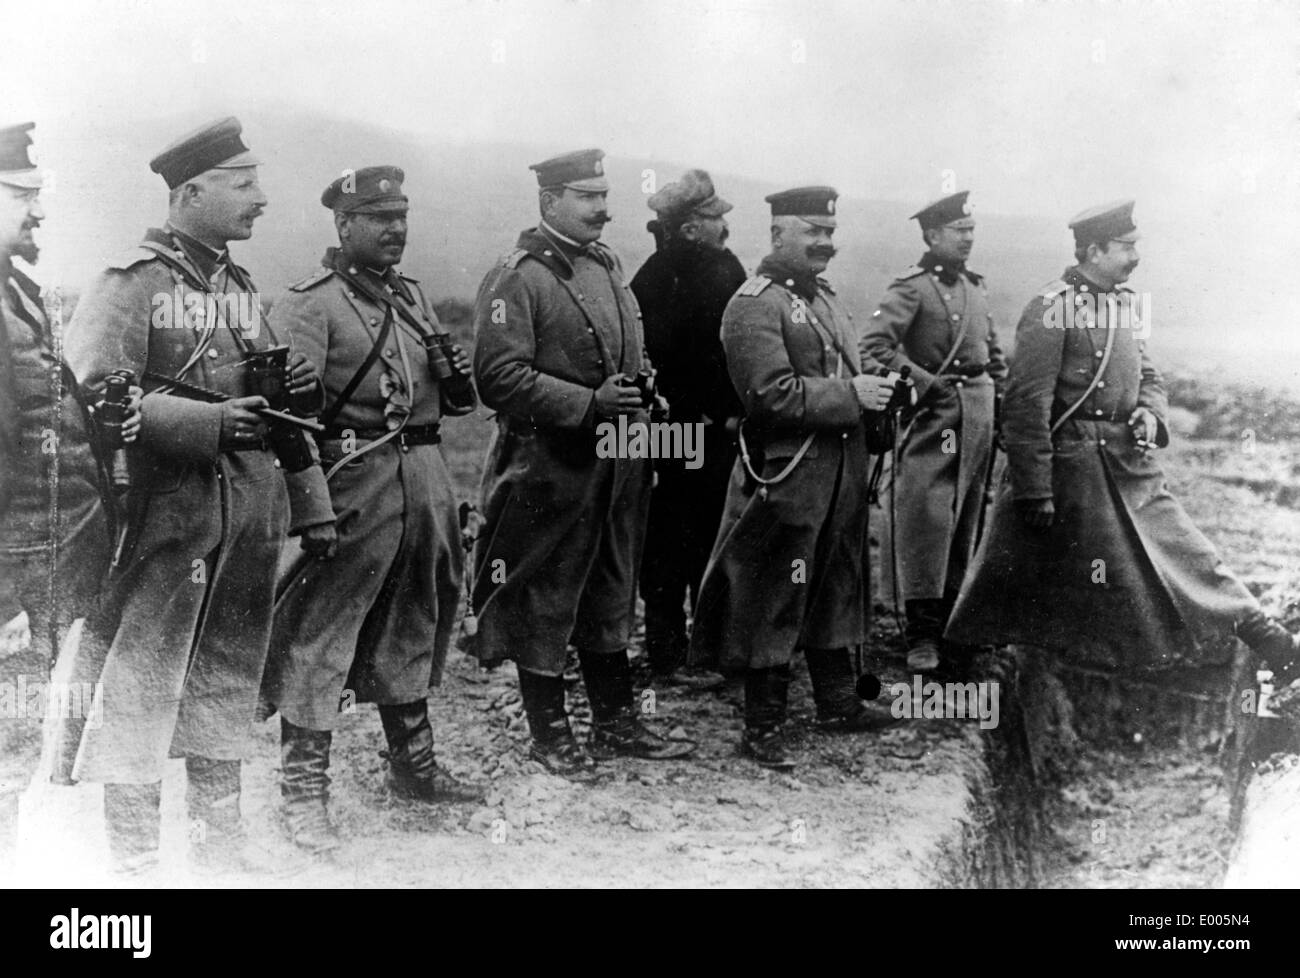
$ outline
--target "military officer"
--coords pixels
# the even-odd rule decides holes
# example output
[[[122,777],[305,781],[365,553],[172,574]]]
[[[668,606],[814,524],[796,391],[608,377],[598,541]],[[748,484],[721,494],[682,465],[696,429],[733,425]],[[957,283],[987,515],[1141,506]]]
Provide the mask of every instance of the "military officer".
[[[857,698],[849,650],[865,641],[867,622],[867,503],[868,459],[864,415],[887,407],[897,378],[862,371],[857,337],[848,314],[822,274],[834,253],[837,191],[813,185],[770,195],[772,251],[726,306],[721,336],[731,380],[746,413],[740,429],[740,458],[733,469],[722,521],[700,593],[690,651],[691,661],[745,676],[745,727],[741,751],[769,768],[792,768],[782,732],[793,651],[804,649],[822,729],[847,731],[875,729],[888,717]]]
[[[648,226],[660,244],[630,282],[642,311],[647,351],[657,369],[657,387],[671,405],[673,423],[703,424],[702,465],[690,470],[682,459],[660,459],[654,463],[658,477],[650,501],[646,547],[641,569],[641,593],[645,606],[646,651],[654,681],[696,688],[720,686],[723,677],[683,665],[688,645],[684,602],[689,596],[693,605],[719,523],[731,468],[735,460],[734,429],[742,408],[727,375],[719,333],[723,309],[746,277],[742,265],[725,244],[729,232],[725,216],[733,206],[717,195],[707,171],[691,169],[677,182],[666,185],[647,200],[657,216]]]
[[[928,671],[938,668],[942,631],[977,542],[986,484],[994,450],[995,402],[1006,374],[983,277],[966,267],[976,233],[966,190],[937,200],[911,216],[919,223],[927,249],[917,264],[898,276],[888,288],[862,339],[865,354],[894,370],[909,365],[918,396],[917,408],[904,420],[893,481],[890,557],[898,596],[905,604],[909,670]],[[958,649],[944,650],[948,657],[957,657]]]
[[[321,203],[332,210],[340,246],[327,249],[319,269],[294,285],[274,305],[275,323],[312,362],[322,365],[327,404],[321,419],[328,427],[319,443],[324,471],[315,467],[311,512],[294,513],[302,544],[283,576],[263,697],[281,712],[284,816],[290,836],[303,849],[322,853],[339,845],[326,812],[331,732],[356,702],[376,702],[388,743],[389,783],[396,794],[425,802],[482,800],[482,793],[461,785],[436,762],[426,703],[429,686],[439,682],[462,586],[463,563],[452,483],[440,445],[441,418],[470,413],[475,406],[468,356],[443,331],[417,281],[396,270],[406,245],[408,204],[402,170],[390,165],[347,171],[324,190]]]
[[[592,751],[602,757],[623,754],[656,760],[688,755],[694,743],[661,738],[641,722],[633,703],[628,647],[652,473],[648,459],[597,456],[597,426],[624,417],[631,423],[647,421],[642,393],[630,380],[650,365],[644,353],[640,315],[615,253],[597,240],[609,219],[602,151],[593,149],[567,154],[532,165],[538,181],[541,222],[521,233],[516,246],[485,278],[476,297],[474,370],[480,398],[497,413],[497,431],[488,453],[483,486],[483,525],[475,552],[473,603],[480,620],[475,651],[486,664],[514,658],[532,737],[531,756],[553,772],[582,781],[593,777],[595,761],[574,737],[565,709],[564,673],[567,644],[577,647],[594,719]]]
[[[270,635],[275,566],[290,514],[287,487],[303,476],[285,473],[269,446],[265,396],[249,394],[254,356],[277,342],[249,275],[230,258],[228,241],[247,239],[268,202],[258,184],[255,159],[242,141],[240,123],[232,117],[211,123],[173,142],[149,163],[169,186],[169,220],[101,273],[83,295],[67,332],[68,359],[80,382],[97,389],[111,370],[127,369],[145,388],[139,439],[129,452],[132,483],[126,499],[127,518],[109,593],[120,621],[101,676],[103,723],[85,731],[75,773],[79,778],[103,783],[110,851],[119,870],[142,871],[156,863],[162,766],[169,755],[186,757],[192,858],[199,869],[257,869],[264,856],[246,843],[239,814],[240,764],[248,739]],[[319,382],[312,364],[299,353],[292,356],[284,382],[292,394],[309,396]]]
[[[1164,473],[1150,452],[1168,444],[1167,403],[1161,377],[1145,348],[1151,325],[1149,303],[1123,285],[1139,263],[1133,200],[1091,208],[1072,219],[1076,263],[1029,301],[1019,321],[1002,416],[1008,464],[989,525],[947,627],[948,640],[969,643],[1019,643],[1046,648],[1073,662],[1110,670],[1144,670],[1197,662],[1201,644],[1233,632],[1277,669],[1296,660],[1296,639],[1263,613],[1254,597],[1227,567],[1167,489]]]
[[[7,433],[2,465],[6,489],[0,505],[0,581],[6,621],[19,607],[27,613],[31,640],[27,649],[6,657],[0,665],[0,680],[15,688],[20,676],[34,689],[49,679],[54,658],[73,621],[96,611],[96,598],[111,555],[107,522],[101,506],[90,407],[81,403],[74,377],[56,351],[61,341],[36,282],[14,265],[15,258],[34,266],[40,254],[34,235],[45,217],[39,196],[43,177],[29,156],[33,122],[0,129],[0,370],[6,394],[1,425]],[[4,820],[37,766],[41,744],[39,715],[0,722],[0,823]],[[124,434],[132,441],[139,426],[139,409],[131,411]],[[83,645],[98,644],[103,632],[88,625],[83,631]],[[78,717],[51,718],[61,731],[65,724],[79,731]],[[71,681],[98,678],[73,674]]]

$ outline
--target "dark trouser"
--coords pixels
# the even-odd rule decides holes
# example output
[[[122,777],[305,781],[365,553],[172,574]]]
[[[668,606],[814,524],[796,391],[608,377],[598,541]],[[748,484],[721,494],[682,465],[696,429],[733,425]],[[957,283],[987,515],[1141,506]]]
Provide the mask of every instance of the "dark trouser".
[[[667,674],[685,661],[687,646],[685,600],[689,594],[692,608],[698,600],[698,589],[718,531],[736,450],[731,438],[718,424],[704,427],[702,467],[688,470],[680,459],[657,462],[658,481],[651,494],[645,547],[641,567],[640,593],[645,603],[646,651],[652,670]]]
[[[189,821],[188,836],[192,849],[226,846],[240,842],[243,833],[240,809],[241,762],[234,760],[218,760],[193,755],[186,757],[187,788],[186,799]],[[159,846],[161,814],[161,781],[143,784],[106,783],[104,787],[104,808],[110,853],[118,864],[156,851]]]
[[[626,650],[613,653],[601,653],[579,650],[579,658],[594,721],[598,725],[612,723],[633,711],[633,694],[630,664]],[[552,739],[568,730],[563,677],[542,675],[520,667],[520,690],[532,737],[543,741]]]

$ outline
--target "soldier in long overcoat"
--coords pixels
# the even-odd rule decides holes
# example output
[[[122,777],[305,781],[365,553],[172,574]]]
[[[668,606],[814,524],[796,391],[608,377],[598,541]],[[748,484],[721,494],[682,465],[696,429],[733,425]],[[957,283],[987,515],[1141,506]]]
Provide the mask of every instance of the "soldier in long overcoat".
[[[338,847],[327,811],[331,733],[359,702],[376,702],[388,743],[388,782],[396,794],[421,801],[474,801],[483,795],[459,784],[435,759],[427,705],[428,688],[439,683],[462,588],[463,561],[452,481],[440,446],[442,417],[470,413],[476,406],[468,356],[456,346],[450,361],[438,341],[449,342],[418,283],[396,270],[406,243],[408,203],[400,167],[380,166],[347,171],[325,190],[321,202],[333,211],[341,245],[327,250],[320,268],[291,287],[273,306],[275,327],[322,370],[327,405],[320,419],[328,428],[318,439],[323,468],[313,468],[312,505],[295,512],[291,531],[301,530],[301,544],[289,542],[263,690],[264,699],[281,713],[283,814],[290,837],[302,848],[317,854]]]
[[[915,410],[903,418],[890,497],[891,523],[885,576],[892,574],[897,598],[905,604],[909,669],[929,671],[939,666],[942,631],[976,546],[994,447],[995,401],[1007,370],[996,334],[984,278],[965,266],[975,237],[967,190],[937,200],[912,216],[918,221],[929,250],[888,287],[863,336],[864,353],[894,370],[908,365],[919,398]],[[956,659],[958,650],[944,650]]]
[[[1276,668],[1288,666],[1296,657],[1295,639],[1265,614],[1170,493],[1151,449],[1168,445],[1167,401],[1160,375],[1145,348],[1152,321],[1149,301],[1122,286],[1138,263],[1132,200],[1090,209],[1072,220],[1078,262],[1028,303],[1019,323],[1002,418],[1009,465],[984,538],[945,633],[950,641],[979,644],[1018,643],[1046,648],[1076,663],[1107,669],[1144,670],[1200,662],[1202,646],[1233,632]]]
[[[699,468],[689,468],[683,459],[658,459],[655,464],[657,478],[651,496],[640,588],[645,606],[646,652],[654,681],[700,689],[714,688],[723,682],[718,674],[684,666],[688,643],[684,605],[688,596],[693,609],[720,521],[731,469],[735,461],[734,426],[742,411],[727,371],[719,334],[723,310],[747,276],[740,262],[725,244],[728,233],[725,215],[733,206],[715,193],[713,182],[704,170],[690,170],[677,182],[667,184],[647,200],[658,216],[649,225],[660,245],[630,281],[644,318],[646,346],[656,368],[657,389],[670,401],[672,423],[701,426],[703,442]]]
[[[483,524],[474,556],[473,606],[480,620],[475,652],[485,664],[514,659],[533,740],[532,756],[550,770],[575,779],[591,779],[595,762],[574,737],[565,710],[563,676],[570,642],[577,649],[594,716],[593,746],[597,754],[665,759],[688,754],[694,743],[662,739],[643,724],[633,706],[628,650],[652,473],[650,460],[619,452],[612,457],[597,456],[598,426],[623,418],[634,424],[649,421],[641,392],[629,379],[648,367],[637,304],[614,253],[596,240],[608,218],[602,151],[588,149],[536,164],[542,222],[520,234],[516,248],[485,276],[476,297],[474,372],[480,398],[496,414],[497,430],[488,452],[483,479]]]
[[[4,433],[0,463],[6,488],[0,495],[0,621],[20,609],[26,611],[31,641],[26,649],[0,650],[0,677],[21,711],[0,721],[0,823],[12,823],[18,793],[25,789],[40,760],[42,720],[48,720],[58,744],[53,780],[66,782],[79,734],[93,704],[83,693],[96,680],[104,649],[105,624],[97,613],[99,589],[112,556],[108,523],[102,506],[90,405],[81,403],[74,375],[60,356],[61,326],[37,283],[13,264],[16,258],[34,266],[40,253],[33,234],[46,217],[40,199],[42,176],[29,157],[32,122],[0,129],[0,377],[5,381],[0,423]],[[80,660],[94,663],[88,673],[70,669],[61,695],[50,697],[46,686],[56,657],[75,620],[84,616],[92,619],[82,631]],[[133,441],[139,422],[138,408],[131,410],[123,433]],[[0,864],[5,859],[6,839],[0,829]],[[43,702],[30,695],[47,689]]]
[[[192,857],[201,868],[257,869],[266,855],[248,846],[239,817],[240,760],[246,752],[270,635],[275,566],[289,520],[288,477],[269,446],[267,425],[257,411],[269,405],[263,396],[250,395],[249,356],[276,343],[248,273],[232,261],[225,244],[248,237],[266,202],[237,120],[228,117],[177,140],[150,162],[171,189],[169,221],[101,273],[83,295],[68,329],[67,357],[81,384],[98,389],[110,371],[128,369],[144,389],[140,437],[129,453],[132,484],[126,499],[126,524],[108,597],[120,621],[102,675],[101,725],[87,727],[74,773],[77,778],[104,783],[110,849],[119,868],[138,871],[157,861],[162,768],[169,755],[186,757]],[[312,364],[299,354],[292,357],[288,389],[299,396],[319,385]]]
[[[837,193],[830,187],[803,187],[771,195],[773,251],[730,301],[724,314],[721,335],[731,380],[744,408],[739,459],[733,469],[722,521],[701,589],[691,641],[691,662],[745,675],[745,731],[741,750],[766,766],[791,767],[782,735],[792,655],[803,648],[813,683],[819,722],[828,729],[873,729],[883,718],[856,697],[849,650],[865,641],[867,630],[867,501],[868,459],[864,415],[887,406],[894,382],[862,371],[858,339],[848,315],[821,274],[832,256]]]

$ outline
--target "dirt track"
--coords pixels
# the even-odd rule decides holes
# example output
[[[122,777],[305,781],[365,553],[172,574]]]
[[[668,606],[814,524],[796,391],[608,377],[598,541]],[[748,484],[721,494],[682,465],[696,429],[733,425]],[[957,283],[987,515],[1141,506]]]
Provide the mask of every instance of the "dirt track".
[[[810,729],[812,707],[802,664],[791,697],[800,766],[793,776],[772,774],[735,755],[741,720],[735,692],[687,696],[675,690],[657,690],[655,724],[681,726],[703,742],[695,759],[675,763],[610,762],[606,781],[586,789],[546,775],[525,759],[526,734],[512,667],[485,674],[460,654],[453,654],[444,686],[433,698],[433,713],[440,752],[455,772],[491,783],[486,807],[425,809],[388,799],[382,787],[381,734],[374,709],[365,706],[336,738],[334,810],[347,844],[335,865],[311,865],[289,879],[227,878],[214,885],[377,886],[970,886],[966,871],[988,815],[974,795],[985,777],[980,734],[974,721],[922,721],[878,735],[826,736]],[[1094,756],[1054,805],[1057,835],[1044,849],[1047,886],[1206,886],[1219,881],[1225,865],[1222,831],[1228,809],[1213,754],[1135,746]],[[1222,469],[1229,446],[1198,443],[1169,457],[1174,490],[1269,606],[1278,606],[1300,560],[1300,515],[1240,485],[1226,487],[1203,476]],[[19,881],[42,885],[104,884],[99,789],[36,787],[24,800]],[[246,768],[246,809],[256,838],[282,848],[274,821],[278,728],[274,720],[258,729],[255,754]],[[175,761],[164,788],[166,869],[152,884],[213,886],[184,871],[183,773]],[[1283,450],[1274,447],[1237,466],[1239,471],[1285,467]],[[878,647],[893,641],[888,619],[881,616]],[[1098,818],[1109,827],[1100,844],[1095,836]],[[462,477],[473,470],[462,455]]]

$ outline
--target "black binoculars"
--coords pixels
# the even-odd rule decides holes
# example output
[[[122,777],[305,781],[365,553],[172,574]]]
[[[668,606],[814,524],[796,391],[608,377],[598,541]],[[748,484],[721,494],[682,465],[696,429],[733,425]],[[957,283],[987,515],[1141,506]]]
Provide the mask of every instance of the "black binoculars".
[[[456,343],[451,333],[434,333],[423,334],[421,340],[425,350],[431,376],[437,382],[445,386],[452,397],[457,398],[472,391],[469,374],[456,369],[454,365]]]
[[[263,396],[271,410],[305,416],[311,413],[314,407],[312,393],[294,395],[289,388],[288,362],[289,346],[283,345],[253,352],[247,355],[247,389],[250,396]],[[286,422],[268,419],[268,442],[285,471],[292,473],[301,471],[313,464],[310,445],[304,432],[299,428]]]
[[[655,370],[643,368],[632,374],[625,374],[624,379],[627,385],[635,387],[641,395],[641,407],[649,411],[653,422],[666,419],[668,413],[658,396]]]
[[[105,379],[103,396],[96,408],[95,420],[99,430],[100,443],[108,474],[110,486],[115,493],[120,493],[129,488],[130,482],[125,445],[122,430],[129,413],[130,388],[134,382],[134,376],[128,369],[112,371]]]

